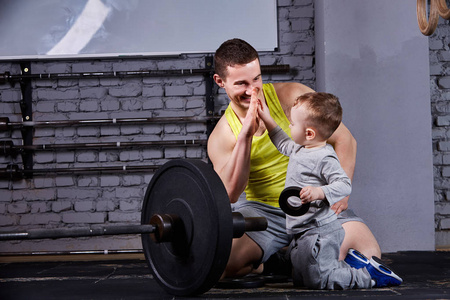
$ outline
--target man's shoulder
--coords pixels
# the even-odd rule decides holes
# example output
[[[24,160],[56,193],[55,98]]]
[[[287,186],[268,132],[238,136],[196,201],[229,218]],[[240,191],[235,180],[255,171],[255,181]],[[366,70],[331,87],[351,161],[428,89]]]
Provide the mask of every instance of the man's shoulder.
[[[303,84],[296,82],[278,82],[276,83],[272,83],[279,99],[282,103],[292,102],[296,100],[295,99],[303,94],[310,92],[314,92],[314,90]]]

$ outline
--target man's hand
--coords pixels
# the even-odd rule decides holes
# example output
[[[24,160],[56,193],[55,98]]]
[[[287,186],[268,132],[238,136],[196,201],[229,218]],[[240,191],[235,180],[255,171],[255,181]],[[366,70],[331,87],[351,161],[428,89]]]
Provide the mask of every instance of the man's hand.
[[[251,137],[255,134],[259,127],[259,118],[257,110],[258,110],[258,96],[259,90],[258,88],[254,88],[252,92],[252,94],[249,108],[243,123],[242,131],[246,134],[247,137]]]
[[[307,186],[303,188],[302,188],[300,192],[300,197],[302,204],[303,204],[309,203],[316,200],[323,200],[325,197],[323,190],[319,187]]]
[[[335,211],[336,215],[338,215],[343,211],[345,211],[348,207],[348,203],[349,197],[346,197],[341,200],[335,203],[331,206],[331,209]]]

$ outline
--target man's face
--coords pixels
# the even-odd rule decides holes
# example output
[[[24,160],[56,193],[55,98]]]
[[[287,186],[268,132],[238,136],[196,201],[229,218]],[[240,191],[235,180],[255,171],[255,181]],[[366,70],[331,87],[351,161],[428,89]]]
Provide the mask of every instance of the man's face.
[[[259,89],[259,98],[263,100],[262,89],[262,79],[259,61],[260,60],[256,59],[251,62],[244,65],[236,65],[232,67],[227,67],[227,75],[225,79],[215,75],[216,82],[219,86],[224,88],[228,96],[233,103],[241,108],[248,109],[250,102],[252,90],[255,87]]]

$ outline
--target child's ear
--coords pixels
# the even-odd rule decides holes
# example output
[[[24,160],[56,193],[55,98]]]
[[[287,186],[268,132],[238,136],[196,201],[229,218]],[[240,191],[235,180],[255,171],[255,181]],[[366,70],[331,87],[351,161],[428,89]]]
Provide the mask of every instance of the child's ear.
[[[314,129],[312,128],[308,128],[310,127],[306,128],[306,139],[308,140],[312,140],[316,137],[316,133]]]

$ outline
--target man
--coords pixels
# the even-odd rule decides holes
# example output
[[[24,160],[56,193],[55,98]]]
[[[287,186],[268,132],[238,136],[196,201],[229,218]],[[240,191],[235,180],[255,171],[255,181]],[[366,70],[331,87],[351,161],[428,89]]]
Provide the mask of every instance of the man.
[[[258,99],[267,103],[271,114],[285,131],[289,134],[290,110],[298,96],[314,90],[299,83],[285,83],[263,84],[258,53],[251,45],[241,39],[233,39],[223,43],[215,53],[215,72],[214,79],[220,88],[224,88],[230,100],[230,104],[223,117],[219,121],[208,139],[208,155],[214,167],[224,184],[233,207],[246,217],[263,216],[268,219],[268,230],[261,232],[247,232],[243,237],[233,240],[231,253],[224,276],[229,277],[243,276],[257,269],[261,271],[262,263],[266,262],[270,256],[289,244],[290,239],[285,230],[285,215],[278,206],[278,197],[284,186],[288,158],[281,155],[271,142],[263,122],[257,116]],[[332,208],[339,216],[345,231],[345,238],[340,251],[340,260],[344,259],[349,248],[357,249],[367,257],[382,257],[379,245],[368,227],[350,211],[346,211],[348,204],[348,197],[334,204]],[[356,156],[356,141],[342,122],[327,142],[334,147],[343,168],[351,180],[353,176]],[[239,196],[245,191],[247,200],[239,200]]]

